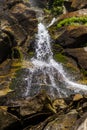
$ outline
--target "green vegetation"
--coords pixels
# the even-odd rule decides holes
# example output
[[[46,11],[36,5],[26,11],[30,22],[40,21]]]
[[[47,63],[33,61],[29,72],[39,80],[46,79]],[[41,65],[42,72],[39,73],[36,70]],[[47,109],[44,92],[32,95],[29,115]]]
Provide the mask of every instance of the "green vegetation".
[[[87,22],[87,17],[83,16],[84,17],[75,17],[67,18],[61,21],[57,24],[58,29],[59,28],[63,26],[72,25],[76,25],[83,24],[81,25],[85,24],[86,26]]]
[[[58,15],[63,13],[63,6],[64,0],[50,0],[48,4],[48,9],[52,10],[51,11],[51,13],[55,14],[53,15]]]
[[[55,60],[62,63],[67,63],[67,60],[66,56],[65,56],[60,53],[56,54],[55,53],[54,58]]]
[[[82,72],[84,76],[87,76],[87,70],[83,69],[81,69],[81,73]]]
[[[65,69],[70,73],[71,71],[71,74],[75,74],[78,73],[78,68],[70,62],[70,61],[67,57],[60,53],[56,53],[55,55],[54,53],[54,59],[58,62],[62,63]]]
[[[30,51],[29,54],[29,58],[32,58],[34,56],[34,52],[32,51]]]

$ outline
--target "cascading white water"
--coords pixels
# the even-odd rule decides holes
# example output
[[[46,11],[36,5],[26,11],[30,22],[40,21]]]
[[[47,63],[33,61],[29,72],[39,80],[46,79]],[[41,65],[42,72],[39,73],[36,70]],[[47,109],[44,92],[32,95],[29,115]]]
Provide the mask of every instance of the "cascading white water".
[[[35,58],[34,56],[31,60],[34,66],[30,71],[31,72],[30,76],[31,74],[30,78],[27,78],[28,85],[27,87],[26,96],[33,95],[37,93],[42,89],[45,89],[51,96],[56,97],[67,96],[76,92],[83,92],[83,93],[87,92],[87,86],[85,85],[78,84],[69,80],[67,77],[66,73],[65,73],[61,64],[56,62],[53,58],[53,54],[51,50],[51,46],[50,44],[51,42],[49,34],[45,26],[41,23],[39,23],[38,26],[38,34],[36,35],[35,50]]]
[[[47,27],[48,28],[54,24],[54,23],[58,20],[54,17],[51,22]]]

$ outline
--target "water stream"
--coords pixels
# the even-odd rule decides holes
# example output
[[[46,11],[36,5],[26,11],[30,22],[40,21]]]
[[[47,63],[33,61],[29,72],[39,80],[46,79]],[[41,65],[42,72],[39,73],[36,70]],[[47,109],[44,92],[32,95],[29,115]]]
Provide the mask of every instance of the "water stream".
[[[34,9],[35,12],[36,10],[36,14],[38,21],[38,32],[37,32],[34,45],[33,45],[35,49],[35,56],[32,58],[31,59],[32,67],[26,68],[19,70],[16,80],[15,78],[12,85],[13,86],[15,87],[15,96],[18,97],[31,97],[37,94],[42,90],[45,90],[51,97],[55,98],[60,97],[64,97],[68,96],[72,94],[79,93],[86,93],[87,95],[87,85],[82,85],[70,80],[70,76],[69,78],[68,75],[64,70],[62,64],[55,61],[53,57],[53,53],[51,47],[51,39],[49,33],[47,29],[55,23],[57,19],[53,18],[50,24],[46,26],[44,23],[44,18],[43,14],[44,14],[43,10],[40,8],[38,8],[38,6],[35,0],[30,0],[32,3],[32,7],[30,8]]]
[[[33,63],[33,68],[29,69],[30,76],[24,79],[27,81],[27,88],[25,94],[25,96],[33,96],[33,95],[38,93],[39,91],[43,89],[47,91],[52,97],[65,97],[70,95],[70,94],[82,92],[83,93],[87,92],[87,86],[85,85],[78,84],[72,81],[70,81],[66,73],[65,72],[61,63],[57,63],[53,58],[53,54],[51,48],[51,39],[47,29],[44,25],[45,24],[39,23],[38,26],[38,32],[36,36],[35,45],[35,56],[31,59],[32,65]]]

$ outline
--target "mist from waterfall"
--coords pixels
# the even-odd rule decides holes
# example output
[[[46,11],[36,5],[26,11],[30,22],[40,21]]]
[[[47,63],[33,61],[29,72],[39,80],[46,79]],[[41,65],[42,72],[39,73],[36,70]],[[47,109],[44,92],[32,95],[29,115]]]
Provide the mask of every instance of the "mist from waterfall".
[[[38,93],[38,92],[42,90],[46,90],[51,96],[55,98],[56,97],[65,97],[70,95],[74,93],[82,92],[83,93],[87,92],[87,86],[85,85],[78,84],[69,80],[69,79],[63,68],[62,64],[57,62],[53,59],[53,54],[51,48],[51,39],[47,29],[44,25],[45,24],[39,23],[38,26],[38,33],[36,34],[35,47],[35,56],[31,59],[32,65],[33,63],[33,68],[29,69],[29,73],[30,73],[28,78],[26,79],[28,84],[27,85],[26,96],[31,96]]]

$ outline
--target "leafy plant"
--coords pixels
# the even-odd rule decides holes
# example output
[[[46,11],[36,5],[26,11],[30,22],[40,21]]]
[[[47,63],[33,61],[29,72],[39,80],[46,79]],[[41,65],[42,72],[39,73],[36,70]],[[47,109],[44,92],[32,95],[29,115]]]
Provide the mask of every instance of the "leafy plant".
[[[63,6],[64,0],[50,0],[48,4],[48,8],[52,11],[50,12],[56,15],[58,15],[62,13],[63,11]]]

